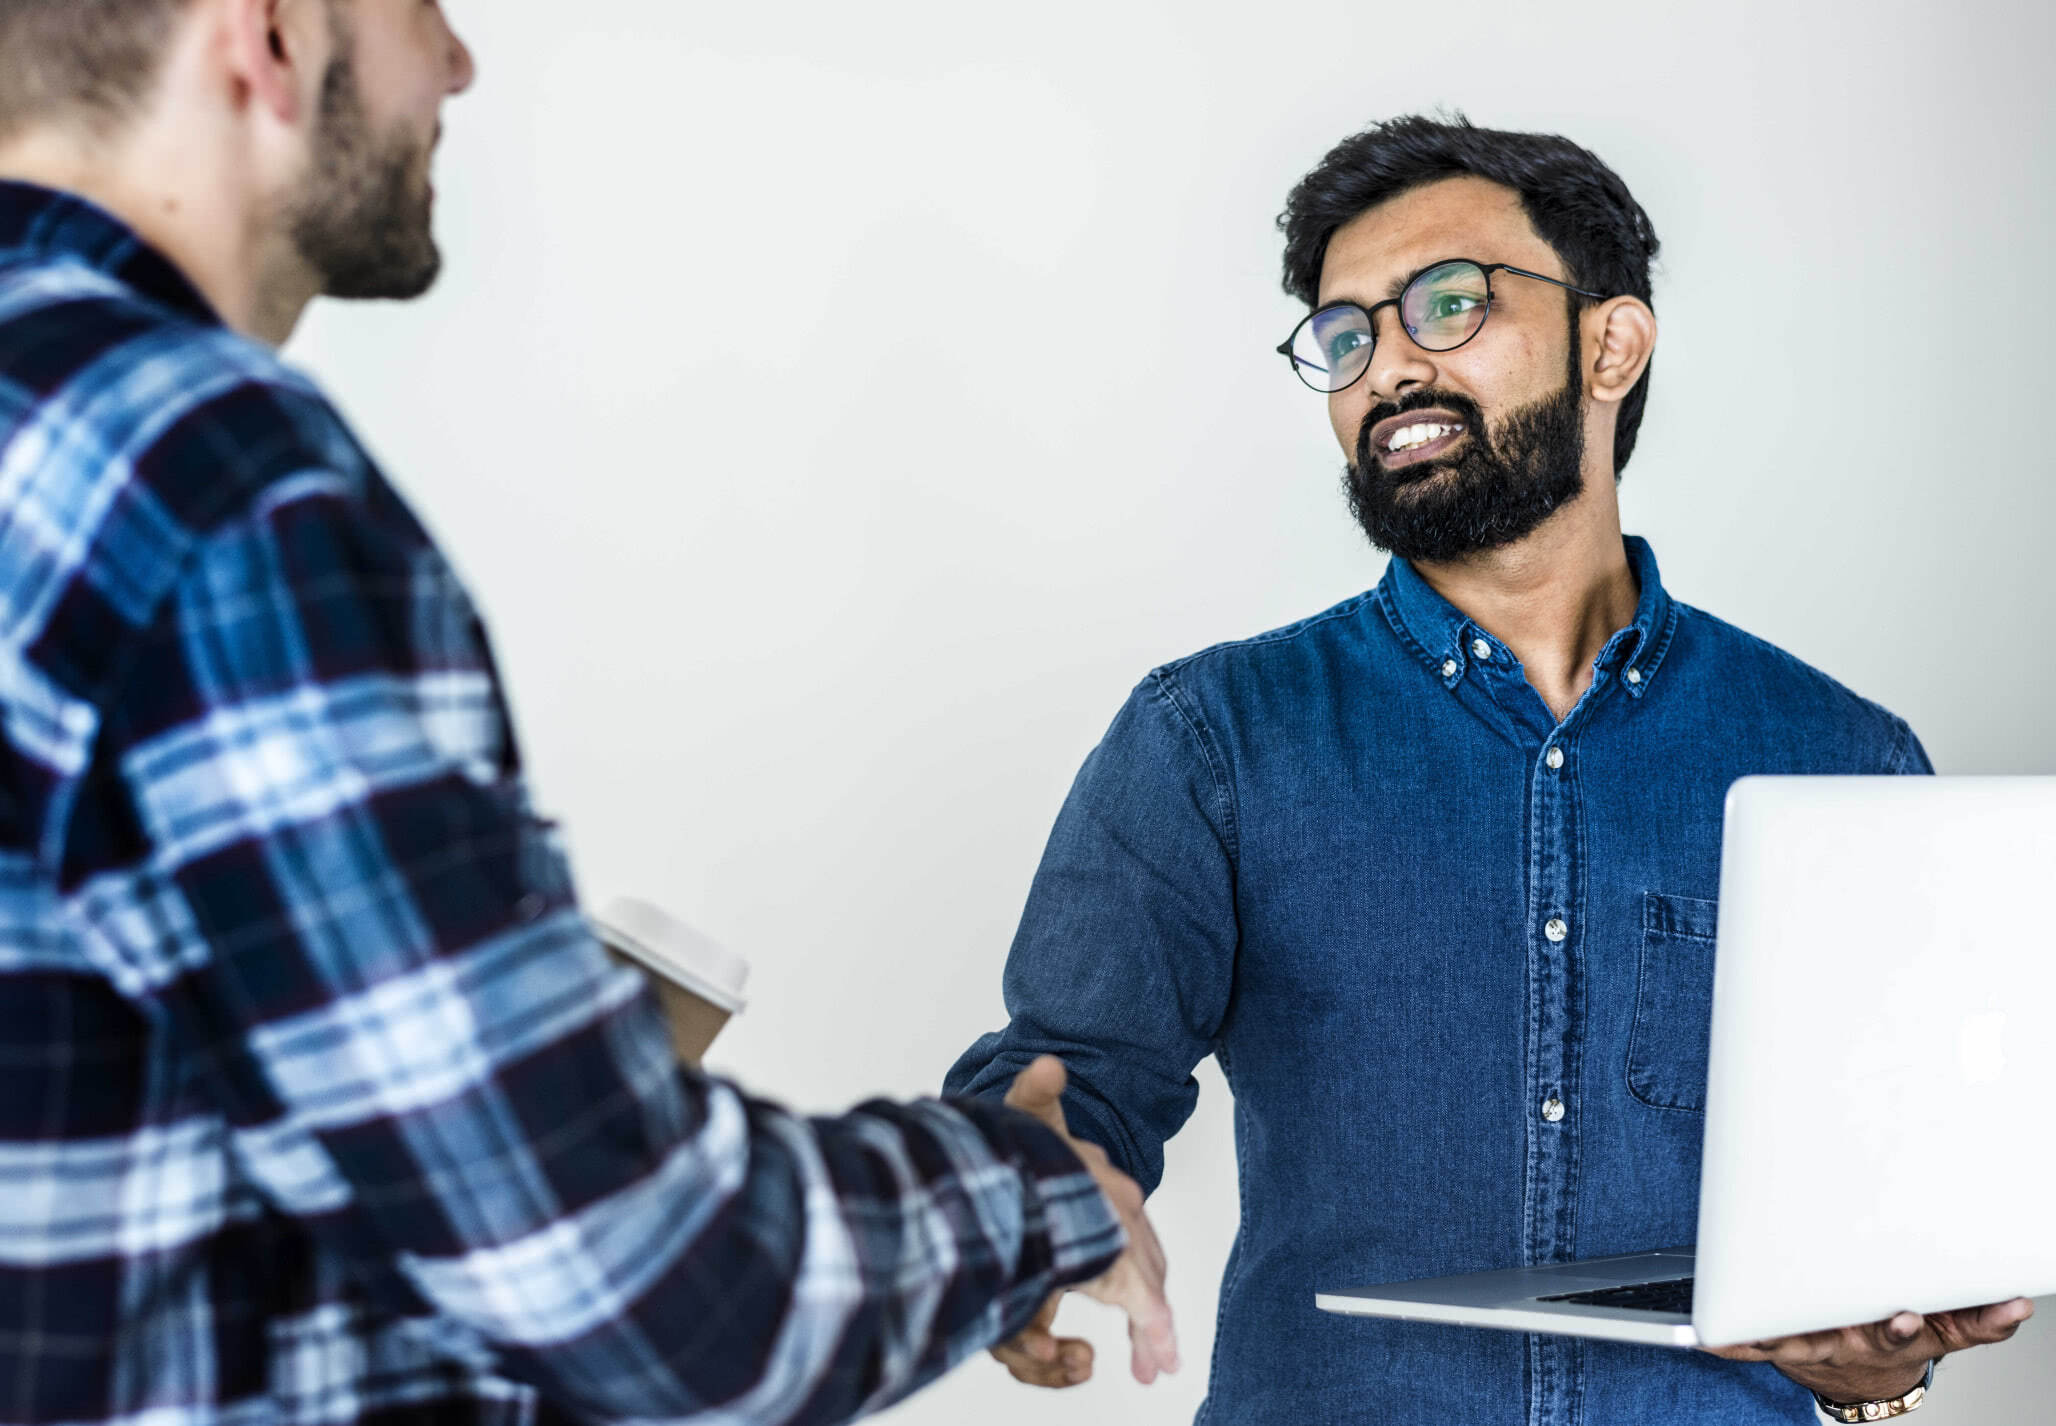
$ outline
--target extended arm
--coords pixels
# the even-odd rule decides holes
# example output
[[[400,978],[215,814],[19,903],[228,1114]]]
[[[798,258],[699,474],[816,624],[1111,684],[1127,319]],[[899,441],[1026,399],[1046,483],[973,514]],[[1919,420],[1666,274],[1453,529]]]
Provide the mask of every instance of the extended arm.
[[[137,651],[105,730],[67,854],[82,932],[110,980],[210,1068],[210,1089],[236,1135],[236,1160],[276,1209],[306,1222],[389,1310],[435,1314],[500,1367],[586,1419],[674,1418],[711,1410],[764,1422],[835,1422],[892,1401],[1025,1321],[1047,1294],[1115,1262],[1123,1231],[1093,1177],[1051,1129],[1000,1105],[869,1104],[842,1118],[804,1120],[677,1066],[642,978],[611,964],[584,927],[552,829],[531,816],[481,632],[435,552],[343,478],[316,471],[277,484],[255,514],[207,538]]]
[[[1051,837],[1004,975],[1009,1025],[973,1045],[948,1076],[951,1093],[993,1096],[1039,1054],[1059,1057],[1072,1073],[1063,1108],[1072,1132],[1101,1146],[1148,1190],[1161,1180],[1164,1143],[1188,1118],[1197,1096],[1191,1069],[1214,1047],[1228,1001],[1238,940],[1234,898],[1233,791],[1225,763],[1175,685],[1155,675],[1136,690],[1078,776]],[[1026,1331],[994,1353],[1018,1379],[1040,1385],[1063,1386],[1086,1380],[1092,1369],[1090,1344],[1052,1335],[1056,1298],[1049,1299]]]

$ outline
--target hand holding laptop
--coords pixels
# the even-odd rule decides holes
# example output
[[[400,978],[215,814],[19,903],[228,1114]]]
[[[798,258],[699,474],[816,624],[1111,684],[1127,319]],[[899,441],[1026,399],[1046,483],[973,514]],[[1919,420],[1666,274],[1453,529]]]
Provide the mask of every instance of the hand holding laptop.
[[[1785,1375],[1823,1397],[1839,1402],[1885,1400],[1902,1396],[1922,1381],[1929,1363],[1949,1353],[2008,1340],[2033,1313],[2033,1302],[2025,1297],[1997,1304],[1925,1316],[1905,1311],[1881,1322],[1707,1350],[1733,1361],[1769,1361]]]
[[[1747,777],[1730,790],[1724,831],[1696,1245],[1317,1293],[1315,1305],[1327,1311],[1711,1349],[1724,1358],[1769,1363],[1853,1420],[1889,1419],[1939,1356],[2009,1339],[2033,1311],[2026,1296],[1948,1311],[1942,1305],[2056,1289],[2056,1239],[2049,1235],[2045,1185],[2056,1162],[2050,1139],[2021,1129],[2043,1121],[2056,1074],[2056,1046],[2030,1017],[2056,999],[2056,962],[2044,906],[2020,889],[2041,886],[2056,855],[2056,777]],[[1978,1201],[1966,1212],[1963,1184],[1979,1185]]]

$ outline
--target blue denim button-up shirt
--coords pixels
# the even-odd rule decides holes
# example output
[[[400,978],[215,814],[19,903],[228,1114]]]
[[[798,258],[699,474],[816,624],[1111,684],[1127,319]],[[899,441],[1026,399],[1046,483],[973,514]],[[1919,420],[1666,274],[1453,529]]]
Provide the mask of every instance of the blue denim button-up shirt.
[[[1069,1121],[1148,1188],[1161,1179],[1164,1144],[1193,1110],[1197,1061],[1216,1054],[1234,1093],[1242,1221],[1223,1281],[1205,1422],[1242,1426],[1345,1422],[1473,1426],[1813,1422],[1809,1394],[1771,1369],[1690,1352],[1328,1315],[1312,1305],[1318,1289],[1555,1261],[1691,1242],[1695,1233],[1723,796],[1746,773],[1927,773],[1926,753],[1904,722],[1781,651],[1666,595],[1647,544],[1629,539],[1639,608],[1597,658],[1591,688],[1559,724],[1507,648],[1396,559],[1378,588],[1302,623],[1161,667],[1137,688],[1081,771],[1053,833],[1004,976],[1010,1025],[976,1043],[948,1076],[951,1092],[1001,1095],[1016,1069],[1046,1051],[1070,1066]]]

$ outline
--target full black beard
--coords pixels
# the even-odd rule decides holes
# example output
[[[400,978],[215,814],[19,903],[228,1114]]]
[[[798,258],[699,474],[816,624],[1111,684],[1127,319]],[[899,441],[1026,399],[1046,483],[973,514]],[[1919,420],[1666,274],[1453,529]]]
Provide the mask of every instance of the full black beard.
[[[1475,403],[1454,393],[1422,391],[1372,409],[1360,427],[1355,462],[1345,468],[1344,484],[1351,511],[1373,546],[1413,562],[1446,563],[1521,540],[1583,491],[1583,390],[1574,328],[1569,372],[1560,392],[1509,413],[1494,437]],[[1457,453],[1425,465],[1388,473],[1370,453],[1370,431],[1390,416],[1431,408],[1448,410],[1462,419],[1469,436]]]
[[[402,132],[380,143],[364,111],[344,31],[339,30],[340,54],[324,77],[314,148],[313,175],[289,216],[291,235],[302,258],[319,275],[325,295],[348,299],[412,299],[428,291],[440,273],[441,256],[432,233],[432,214],[420,144]]]

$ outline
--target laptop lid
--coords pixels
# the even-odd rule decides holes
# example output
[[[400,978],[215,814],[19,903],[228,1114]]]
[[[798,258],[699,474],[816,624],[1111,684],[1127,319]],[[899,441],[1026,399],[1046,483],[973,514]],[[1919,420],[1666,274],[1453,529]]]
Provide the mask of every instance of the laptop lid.
[[[1881,1319],[1902,1308],[1926,1313],[2056,1290],[2056,1131],[2056,778],[1750,777],[1733,786],[1726,807],[1693,1322],[1705,1342],[1721,1344]]]

